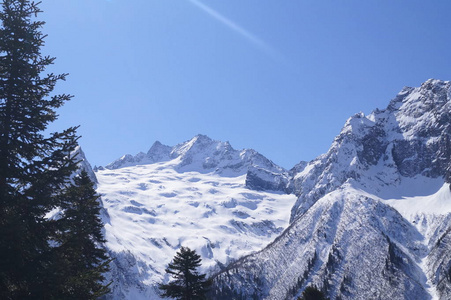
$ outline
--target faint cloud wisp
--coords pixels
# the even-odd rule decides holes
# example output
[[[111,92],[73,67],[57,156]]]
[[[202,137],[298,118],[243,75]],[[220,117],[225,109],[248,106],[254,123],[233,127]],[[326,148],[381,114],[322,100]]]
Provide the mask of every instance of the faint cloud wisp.
[[[209,15],[229,28],[243,37],[248,41],[255,46],[261,51],[265,53],[274,59],[279,61],[283,60],[280,54],[278,53],[270,46],[253,34],[239,26],[239,25],[222,15],[216,11],[197,0],[187,0],[197,7]]]

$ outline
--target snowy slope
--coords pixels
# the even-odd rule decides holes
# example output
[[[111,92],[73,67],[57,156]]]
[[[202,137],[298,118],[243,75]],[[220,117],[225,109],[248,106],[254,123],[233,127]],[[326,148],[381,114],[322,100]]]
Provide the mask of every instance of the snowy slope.
[[[104,218],[107,247],[114,260],[109,278],[113,280],[111,299],[158,299],[156,284],[168,280],[164,271],[166,266],[180,247],[185,246],[195,249],[202,256],[204,272],[210,272],[242,256],[263,248],[288,226],[289,214],[296,197],[282,192],[250,190],[245,186],[249,169],[282,176],[285,171],[254,151],[250,150],[236,151],[227,143],[214,141],[204,136],[198,136],[175,147],[164,146],[158,143],[151,147],[150,155],[126,156],[103,169],[97,170],[98,191],[102,196],[103,205],[108,215]],[[268,175],[264,182],[269,182],[272,177]]]
[[[428,273],[430,253],[428,241],[435,243],[441,235],[431,236],[422,233],[410,222],[401,216],[397,211],[380,199],[372,198],[347,183],[342,189],[338,189],[321,198],[298,220],[294,222],[275,242],[261,252],[243,259],[229,266],[228,271],[219,274],[215,281],[220,282],[215,299],[239,299],[239,295],[246,295],[246,299],[295,299],[306,286],[314,285],[326,289],[332,299],[439,299],[435,286]],[[441,218],[446,216],[449,223],[449,213],[436,215],[441,224],[434,225],[436,233],[444,233],[444,225],[450,226]],[[445,197],[447,202],[451,202],[451,194],[447,185],[437,193]],[[431,200],[437,197],[430,195]]]
[[[211,297],[215,299],[296,299],[308,285],[316,285],[332,299],[451,299],[451,137],[451,82],[430,79],[417,88],[405,88],[382,110],[377,110],[366,116],[361,112],[348,119],[328,151],[311,162],[301,162],[287,172],[253,150],[234,150],[228,142],[215,141],[202,135],[175,146],[167,146],[157,142],[145,153],[124,156],[96,172],[105,210],[104,220],[108,249],[115,259],[109,276],[113,281],[113,299],[158,299],[155,283],[165,281],[164,268],[181,245],[195,248],[204,258],[204,271],[215,274],[215,284]]]
[[[449,188],[451,157],[451,82],[429,80],[417,88],[404,88],[384,110],[376,110],[368,116],[360,113],[348,119],[327,153],[308,163],[297,168],[289,182],[289,190],[293,190],[299,198],[291,210],[291,226],[270,245],[260,252],[249,256],[229,266],[228,270],[217,275],[214,296],[219,299],[254,299],[296,299],[305,287],[314,284],[325,291],[332,299],[451,299],[451,197]]]

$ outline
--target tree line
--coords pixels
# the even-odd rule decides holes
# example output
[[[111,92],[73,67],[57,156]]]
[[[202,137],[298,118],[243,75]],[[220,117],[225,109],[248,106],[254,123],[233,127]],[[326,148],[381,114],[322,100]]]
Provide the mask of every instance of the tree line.
[[[211,279],[206,279],[206,274],[199,273],[198,269],[201,265],[201,257],[195,251],[187,247],[181,247],[165,270],[168,275],[171,275],[172,279],[168,284],[160,284],[159,287],[162,292],[160,295],[165,298],[172,298],[180,300],[190,300],[217,299],[229,300],[238,298],[227,296],[223,297],[218,295],[212,296],[209,292],[209,288],[213,283]],[[324,293],[315,286],[308,286],[297,300],[328,300]]]

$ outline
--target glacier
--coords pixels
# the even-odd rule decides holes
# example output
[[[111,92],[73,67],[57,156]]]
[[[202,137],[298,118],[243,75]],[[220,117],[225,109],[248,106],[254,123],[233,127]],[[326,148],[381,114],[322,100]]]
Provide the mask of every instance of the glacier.
[[[180,247],[185,246],[196,250],[202,257],[203,272],[213,274],[235,259],[263,248],[287,227],[291,208],[297,198],[281,190],[288,183],[288,172],[253,150],[235,150],[226,142],[215,141],[204,135],[199,135],[190,140],[172,147],[155,142],[148,152],[124,156],[103,168],[97,168],[98,191],[101,195],[104,211],[106,246],[114,260],[107,281],[112,281],[110,299],[159,299],[158,284],[169,280],[164,270]],[[249,189],[246,184],[252,185],[255,189]]]

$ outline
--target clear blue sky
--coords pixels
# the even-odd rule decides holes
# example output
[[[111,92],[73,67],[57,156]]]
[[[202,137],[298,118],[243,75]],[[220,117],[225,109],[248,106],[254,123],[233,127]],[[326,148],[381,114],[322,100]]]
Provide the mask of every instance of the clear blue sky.
[[[405,86],[418,86],[429,78],[451,80],[451,1],[369,1],[231,0],[44,0],[40,7],[45,11],[38,17],[46,22],[43,32],[49,35],[43,53],[58,57],[49,71],[71,73],[67,81],[58,85],[57,91],[74,94],[75,98],[60,110],[60,119],[50,128],[57,131],[72,125],[80,125],[81,145],[92,165],[104,165],[127,153],[146,152],[156,139],[170,146],[185,141],[200,133],[205,134],[216,140],[229,141],[235,149],[253,148],[285,168],[290,168],[300,160],[310,160],[326,151],[348,117],[362,110],[366,115],[376,108],[385,108],[389,101]]]

